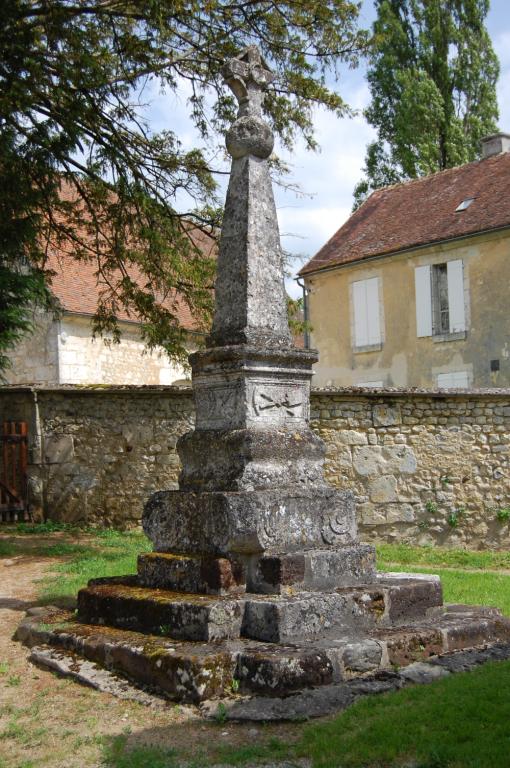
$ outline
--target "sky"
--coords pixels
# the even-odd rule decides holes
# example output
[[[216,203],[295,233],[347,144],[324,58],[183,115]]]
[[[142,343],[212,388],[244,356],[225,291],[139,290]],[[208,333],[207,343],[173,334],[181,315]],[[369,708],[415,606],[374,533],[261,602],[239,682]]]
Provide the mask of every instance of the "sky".
[[[292,266],[294,271],[311,258],[348,218],[352,209],[352,192],[362,175],[366,146],[375,137],[375,130],[363,119],[362,110],[369,104],[369,93],[363,64],[356,70],[343,69],[343,77],[335,86],[349,105],[359,113],[355,117],[341,119],[318,108],[314,114],[314,125],[320,152],[307,151],[302,141],[297,142],[291,155],[280,152],[292,171],[288,181],[299,187],[303,194],[275,187],[275,194],[282,244],[285,250],[295,255]],[[498,85],[499,129],[510,133],[510,0],[492,0],[486,23],[501,65],[501,72]],[[186,94],[180,96],[159,94],[154,92],[148,116],[153,130],[169,129],[177,134],[186,149],[197,145],[197,138],[187,117]],[[374,17],[372,0],[364,0],[360,18],[360,26],[369,27]],[[295,297],[301,296],[301,289],[291,277],[286,282],[288,292]]]

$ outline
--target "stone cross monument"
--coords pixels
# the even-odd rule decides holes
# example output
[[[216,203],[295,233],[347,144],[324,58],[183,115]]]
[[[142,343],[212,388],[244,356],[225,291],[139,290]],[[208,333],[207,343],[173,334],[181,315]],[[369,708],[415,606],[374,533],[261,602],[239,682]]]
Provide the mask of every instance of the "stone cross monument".
[[[84,670],[90,660],[182,701],[194,702],[231,693],[278,696],[425,659],[429,656],[496,640],[510,640],[510,623],[496,609],[443,607],[439,578],[420,575],[376,574],[373,546],[358,543],[353,495],[329,487],[323,477],[324,446],[309,428],[310,381],[316,352],[294,349],[288,327],[280,245],[268,161],[273,145],[272,132],[261,116],[264,90],[273,77],[256,47],[249,47],[225,66],[225,76],[239,103],[239,115],[226,137],[232,165],[219,252],[215,316],[207,348],[190,356],[197,423],[177,444],[182,466],[178,490],[158,492],[146,503],[143,525],[155,551],[139,556],[137,575],[92,580],[78,595],[78,616],[54,609],[25,619],[17,633],[26,644],[42,646],[37,660],[61,668],[63,655],[73,653],[67,668]]]
[[[312,589],[356,583],[374,575],[373,548],[357,543],[352,495],[329,488],[323,478],[324,445],[309,429],[310,380],[316,352],[294,348],[289,330],[280,241],[268,161],[274,144],[272,132],[262,117],[263,90],[274,78],[256,47],[251,46],[224,67],[225,79],[239,102],[238,117],[226,136],[226,146],[233,159],[219,250],[215,314],[207,349],[191,355],[196,413],[196,428],[179,440],[178,451],[183,465],[178,491],[159,493],[147,504],[143,525],[157,552],[192,556],[195,570],[198,556],[202,563],[201,573],[222,574],[223,583],[199,581],[187,585],[195,591],[227,590],[230,585],[245,586],[248,592],[278,592],[285,586],[300,584]],[[159,582],[177,589],[183,587],[167,569],[168,577]],[[188,561],[184,560],[174,567],[182,569]]]

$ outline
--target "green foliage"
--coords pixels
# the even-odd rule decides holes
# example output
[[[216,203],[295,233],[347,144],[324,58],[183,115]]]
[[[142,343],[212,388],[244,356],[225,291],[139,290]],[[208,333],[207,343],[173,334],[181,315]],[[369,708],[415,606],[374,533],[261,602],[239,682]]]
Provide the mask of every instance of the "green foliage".
[[[509,521],[510,519],[510,508],[501,508],[497,510],[496,517],[498,521],[504,523]]]
[[[381,187],[428,174],[471,161],[480,156],[480,142],[482,137],[496,130],[498,114],[496,92],[499,64],[484,24],[489,8],[489,0],[376,0],[377,19],[374,23],[368,73],[371,101],[366,113],[367,120],[377,129],[377,139],[368,146],[365,164],[365,177],[355,188],[355,207],[359,206],[370,192]]]
[[[446,517],[448,525],[452,528],[456,528],[459,526],[461,519],[465,512],[465,510],[463,507],[459,507],[451,511],[452,512]]]
[[[431,514],[436,514],[438,510],[438,507],[436,503],[430,500],[426,502],[425,507],[426,511]]]
[[[453,568],[489,570],[510,569],[510,552],[504,551],[476,551],[461,549],[448,549],[435,546],[418,547],[407,544],[389,544],[381,543],[376,545],[378,566],[383,566],[390,570],[395,570],[395,566],[402,566],[406,568],[411,565],[420,564],[428,564],[432,566],[441,566]]]
[[[48,278],[48,256],[67,254],[92,264],[102,289],[94,323],[95,332],[119,338],[118,313],[123,310],[141,321],[143,336],[148,346],[161,345],[176,361],[184,358],[186,335],[177,318],[180,302],[197,318],[198,330],[205,329],[211,317],[214,262],[200,251],[197,240],[216,235],[220,219],[215,178],[222,171],[217,143],[236,112],[235,101],[222,80],[223,61],[256,42],[278,77],[265,102],[266,116],[286,148],[301,134],[313,149],[312,107],[318,103],[340,116],[350,112],[340,95],[325,83],[341,61],[355,66],[366,43],[366,34],[357,30],[358,4],[352,0],[309,0],[243,3],[149,0],[125,3],[114,0],[4,0],[2,5],[0,83],[0,266],[7,277],[7,305],[0,319],[0,365],[5,365],[5,353],[32,324],[27,306],[46,306],[48,295],[43,280]],[[145,95],[157,84],[174,98],[187,98],[189,113],[204,146],[187,151],[172,128],[154,134],[144,117]]]
[[[224,703],[220,701],[218,704],[216,712],[214,716],[217,723],[219,724],[223,724],[227,721],[228,717],[227,711],[226,707]]]
[[[74,526],[56,521],[49,520],[39,523],[19,523],[16,527],[16,532],[20,534],[25,534],[29,535],[36,534],[44,534],[58,532],[69,531],[74,529]]]

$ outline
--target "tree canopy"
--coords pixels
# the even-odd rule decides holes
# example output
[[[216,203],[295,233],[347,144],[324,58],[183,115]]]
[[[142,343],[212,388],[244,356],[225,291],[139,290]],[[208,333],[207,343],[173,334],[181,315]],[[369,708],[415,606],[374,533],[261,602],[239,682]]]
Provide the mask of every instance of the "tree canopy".
[[[366,113],[367,121],[377,129],[377,139],[368,146],[365,165],[365,177],[355,188],[355,208],[375,189],[465,163],[480,157],[480,138],[495,131],[498,117],[496,86],[499,73],[499,64],[484,23],[489,9],[489,0],[375,0],[377,16],[373,26],[372,48],[369,57],[368,77],[371,101]]]
[[[29,299],[36,304],[47,301],[48,253],[53,252],[93,261],[104,287],[95,319],[95,331],[118,333],[116,314],[121,306],[140,320],[146,343],[163,346],[172,358],[181,359],[185,352],[185,333],[179,326],[174,304],[176,294],[206,323],[210,312],[213,263],[201,254],[191,233],[194,228],[215,234],[219,220],[215,173],[222,170],[214,150],[235,113],[235,104],[221,77],[222,64],[249,44],[256,43],[278,76],[264,103],[266,115],[283,144],[290,147],[298,134],[313,148],[312,107],[317,104],[343,116],[349,107],[326,83],[342,61],[355,66],[367,36],[357,28],[358,4],[349,0],[292,0],[283,3],[266,0],[215,0],[205,3],[187,0],[3,0],[0,37],[0,268],[9,275],[10,304],[18,304],[18,312],[0,315],[0,349],[5,350],[30,324]],[[185,150],[173,125],[155,134],[143,115],[144,87],[155,79],[168,94],[188,93],[189,114],[203,141],[203,147]]]

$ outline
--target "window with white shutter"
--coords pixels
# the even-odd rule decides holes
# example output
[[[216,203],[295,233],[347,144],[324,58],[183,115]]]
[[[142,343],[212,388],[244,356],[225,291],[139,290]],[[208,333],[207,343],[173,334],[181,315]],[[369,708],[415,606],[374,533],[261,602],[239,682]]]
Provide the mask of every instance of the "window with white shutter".
[[[457,371],[455,372],[451,372],[439,374],[437,376],[437,387],[443,389],[451,389],[449,388],[457,389],[466,388],[469,386],[468,371]]]
[[[466,330],[463,264],[462,260],[454,260],[438,264],[415,267],[415,288],[417,337],[438,336],[460,333]]]
[[[380,301],[379,278],[375,277],[369,279],[353,282],[352,287],[354,338],[354,348],[362,348],[382,344],[381,314]]]

